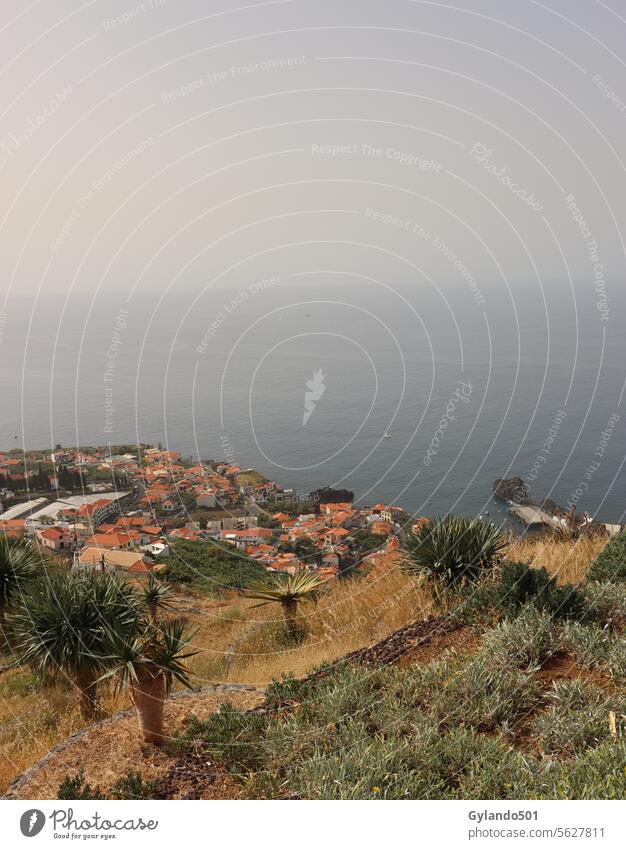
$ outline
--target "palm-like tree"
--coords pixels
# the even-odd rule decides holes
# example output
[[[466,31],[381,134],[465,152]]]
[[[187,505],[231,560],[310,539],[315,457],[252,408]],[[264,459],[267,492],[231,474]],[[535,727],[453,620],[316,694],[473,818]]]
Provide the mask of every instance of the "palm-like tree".
[[[57,575],[34,582],[17,610],[10,618],[10,627],[15,639],[15,651],[23,662],[50,679],[65,674],[78,689],[81,714],[85,720],[92,720],[99,713],[98,678],[106,666],[107,654],[106,632],[110,622],[114,622],[119,632],[132,633],[137,629],[140,618],[140,611],[129,584],[109,576],[90,573],[79,576]]]
[[[476,582],[483,572],[491,568],[509,544],[500,529],[490,522],[468,517],[450,515],[432,521],[422,526],[408,541],[408,558],[407,565],[410,570],[429,573],[446,584]]]
[[[153,622],[157,621],[159,612],[175,608],[170,599],[172,592],[171,588],[167,583],[160,581],[150,572],[146,583],[141,592],[142,601],[146,607]]]
[[[107,664],[111,667],[101,678],[115,677],[117,689],[129,688],[137,711],[141,731],[145,742],[159,745],[165,742],[164,727],[164,705],[175,678],[186,687],[190,687],[189,674],[185,661],[199,652],[188,649],[194,635],[187,635],[185,623],[179,619],[162,624],[150,622],[145,629],[139,628],[130,635],[123,629],[113,626],[107,630]]]
[[[14,606],[20,594],[26,590],[28,582],[38,575],[42,573],[42,561],[39,554],[26,539],[9,538],[4,534],[0,534],[0,636],[4,634],[6,612]]]
[[[279,574],[274,576],[267,582],[252,584],[244,594],[248,598],[260,600],[261,604],[255,606],[262,606],[269,603],[276,602],[281,604],[289,638],[295,641],[298,635],[297,620],[298,602],[316,600],[327,581],[314,571],[299,570],[293,574]]]

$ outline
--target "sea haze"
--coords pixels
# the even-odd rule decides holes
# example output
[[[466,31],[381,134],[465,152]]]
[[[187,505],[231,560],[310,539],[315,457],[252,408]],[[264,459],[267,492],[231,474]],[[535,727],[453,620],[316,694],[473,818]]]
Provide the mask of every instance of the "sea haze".
[[[465,287],[422,282],[397,284],[339,273],[291,275],[287,272],[184,292],[162,287],[160,296],[100,294],[94,297],[15,299],[8,305],[0,365],[6,403],[1,436],[2,448],[156,441],[189,455],[233,459],[303,493],[324,484],[349,487],[361,502],[396,502],[417,513],[498,511],[490,496],[493,478],[518,475],[530,480],[534,497],[550,497],[564,505],[571,501],[606,522],[623,518],[625,499],[623,391],[626,338],[611,321],[602,324],[588,288],[557,283],[480,286],[479,296]]]

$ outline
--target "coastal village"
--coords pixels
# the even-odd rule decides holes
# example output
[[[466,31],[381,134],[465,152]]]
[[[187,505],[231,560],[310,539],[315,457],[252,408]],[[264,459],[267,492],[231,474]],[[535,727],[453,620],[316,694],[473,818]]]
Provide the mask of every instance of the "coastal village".
[[[380,551],[396,548],[410,518],[401,508],[384,504],[356,508],[347,490],[336,493],[346,500],[334,500],[334,490],[320,490],[304,498],[253,471],[232,463],[184,459],[180,452],[144,445],[119,447],[120,454],[109,448],[69,449],[58,446],[54,451],[0,454],[0,531],[12,537],[27,536],[41,548],[63,559],[74,573],[85,570],[129,573],[138,576],[163,569],[174,541],[212,541],[220,550],[246,557],[271,572],[293,573],[302,569],[315,570],[329,579],[364,565]]]

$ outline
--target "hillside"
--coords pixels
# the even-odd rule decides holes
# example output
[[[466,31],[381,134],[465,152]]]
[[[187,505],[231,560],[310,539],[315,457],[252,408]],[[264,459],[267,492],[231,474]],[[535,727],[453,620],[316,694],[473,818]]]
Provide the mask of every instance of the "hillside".
[[[176,602],[199,630],[193,644],[201,651],[192,661],[195,687],[219,680],[263,686],[289,673],[302,677],[321,664],[324,671],[305,682],[270,686],[265,714],[245,713],[246,703],[225,694],[236,712],[209,716],[218,705],[213,691],[175,707],[167,730],[177,747],[159,753],[160,771],[153,771],[154,753],[134,740],[131,758],[151,780],[167,781],[168,795],[225,793],[221,776],[227,776],[228,793],[277,796],[313,793],[331,797],[339,785],[319,783],[322,773],[335,777],[333,763],[343,776],[341,793],[361,798],[367,774],[365,762],[397,764],[393,775],[404,776],[378,791],[393,798],[430,759],[447,761],[459,745],[463,762],[485,762],[484,770],[451,787],[414,785],[411,793],[453,794],[572,794],[576,775],[593,776],[601,763],[610,771],[623,754],[619,717],[626,709],[620,694],[625,674],[623,629],[626,601],[623,584],[590,583],[581,589],[585,613],[580,620],[555,617],[539,607],[526,610],[503,609],[492,589],[436,599],[427,580],[407,574],[395,558],[384,558],[366,578],[339,582],[316,604],[302,609],[305,628],[299,645],[287,645],[277,612],[231,593],[219,598],[181,593]],[[44,688],[25,670],[10,670],[0,680],[3,711],[3,785],[82,725],[70,688],[60,683]],[[106,763],[94,764],[87,750],[69,748],[62,761],[49,763],[49,786],[83,766],[88,781],[117,774],[128,761],[128,742],[133,736],[133,719],[125,717],[123,735],[107,730],[105,742],[96,727],[80,745],[94,745],[107,752]],[[521,543],[508,557],[545,560],[554,574],[582,576],[602,545],[599,541],[536,540]],[[216,767],[203,788],[178,786],[175,776],[188,775],[198,746]],[[428,746],[412,766],[401,753],[416,750],[412,732],[419,726]],[[103,706],[110,715],[128,706],[128,701],[106,693]],[[263,776],[273,770],[282,758],[285,781],[278,786],[264,782]],[[338,740],[351,756],[332,761]],[[485,766],[495,760],[502,765],[503,774],[491,775]],[[600,793],[594,783],[607,775],[575,792]],[[236,758],[248,746],[250,760]],[[304,762],[321,773],[302,772]],[[503,776],[509,776],[513,790],[505,789]],[[372,786],[384,787],[380,776]]]

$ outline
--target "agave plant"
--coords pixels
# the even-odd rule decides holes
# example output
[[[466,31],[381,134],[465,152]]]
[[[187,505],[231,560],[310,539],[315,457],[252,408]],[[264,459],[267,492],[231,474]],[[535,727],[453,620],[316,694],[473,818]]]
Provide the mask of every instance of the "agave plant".
[[[297,624],[298,602],[303,601],[316,600],[327,581],[315,572],[301,570],[292,574],[281,574],[273,576],[269,581],[252,584],[244,594],[248,598],[260,600],[259,606],[274,602],[281,604],[289,638],[295,641],[298,633]]]
[[[415,571],[425,571],[449,585],[459,583],[476,582],[482,573],[490,568],[507,547],[508,543],[501,530],[489,522],[468,517],[452,515],[436,519],[420,528],[408,541],[408,569]]]
[[[142,589],[141,596],[152,621],[157,622],[159,611],[165,611],[174,607],[170,600],[172,593],[170,586],[166,583],[158,580],[152,572],[149,572],[146,585]]]
[[[92,720],[99,713],[98,678],[106,665],[106,631],[112,621],[120,632],[132,633],[137,627],[140,612],[129,584],[106,575],[88,574],[79,576],[58,575],[36,581],[23,597],[19,607],[9,620],[11,632],[15,639],[15,650],[20,660],[48,678],[65,675],[72,681],[78,691],[81,714],[85,720]]]
[[[179,619],[162,624],[151,622],[143,629],[140,624],[131,635],[122,627],[114,625],[107,629],[106,639],[107,647],[106,665],[109,667],[100,680],[114,676],[117,690],[129,688],[137,711],[140,728],[145,742],[159,745],[165,742],[164,727],[164,705],[175,678],[186,687],[190,686],[189,674],[185,661],[199,652],[188,649],[194,635],[186,635],[186,624]]]
[[[30,542],[24,539],[17,539],[8,537],[4,534],[0,534],[0,633],[4,633],[6,612],[14,605],[20,594],[25,591],[27,582],[43,572],[42,561],[38,552],[31,546]]]

